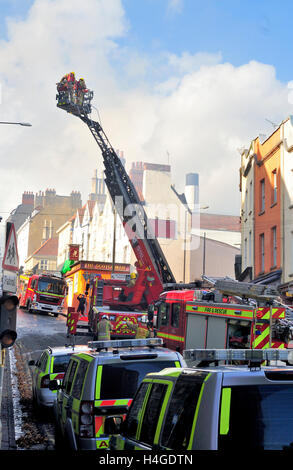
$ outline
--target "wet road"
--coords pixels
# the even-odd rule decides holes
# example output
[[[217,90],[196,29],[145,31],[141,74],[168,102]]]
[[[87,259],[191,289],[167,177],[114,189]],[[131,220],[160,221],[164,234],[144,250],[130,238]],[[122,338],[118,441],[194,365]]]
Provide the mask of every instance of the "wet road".
[[[17,373],[18,379],[14,396],[19,395],[19,400],[14,399],[14,422],[17,429],[16,437],[20,437],[22,443],[20,447],[24,447],[22,442],[25,442],[25,450],[36,450],[36,445],[40,440],[40,436],[46,436],[46,444],[50,449],[54,448],[54,422],[52,409],[47,412],[36,412],[32,405],[32,395],[31,376],[34,368],[28,366],[28,361],[32,359],[36,360],[40,355],[43,350],[49,346],[53,347],[62,346],[71,342],[67,335],[66,316],[60,315],[56,318],[51,315],[30,313],[23,309],[19,309],[17,317],[17,332],[18,336],[12,352],[11,350],[12,376]],[[76,336],[75,339],[75,344],[86,344],[89,338]],[[38,443],[37,450],[43,450],[48,449],[44,445]]]
[[[23,351],[34,359],[39,355],[40,351],[44,349],[48,346],[54,347],[59,346],[63,346],[67,343],[70,343],[67,337],[66,316],[60,315],[56,318],[46,314],[41,314],[31,313],[19,308],[17,318],[17,333],[18,335],[17,342],[21,344]],[[85,337],[76,337],[76,344],[85,344],[89,340]]]

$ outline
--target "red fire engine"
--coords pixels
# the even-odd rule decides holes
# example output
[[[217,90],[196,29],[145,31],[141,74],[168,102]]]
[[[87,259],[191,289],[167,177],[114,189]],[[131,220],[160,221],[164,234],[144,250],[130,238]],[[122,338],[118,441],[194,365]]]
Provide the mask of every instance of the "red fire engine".
[[[66,293],[66,283],[62,278],[48,274],[36,274],[29,276],[21,275],[19,279],[19,287],[18,291],[19,301],[19,306],[27,309],[29,313],[39,312],[50,313],[57,317],[63,310],[63,306]]]
[[[167,291],[161,294],[159,299],[156,303],[149,306],[149,313],[155,312],[157,336],[163,338],[166,346],[182,353],[184,349],[195,348],[200,349],[253,348],[258,349],[269,348],[286,348],[291,337],[292,324],[290,320],[286,319],[286,307],[279,304],[277,300],[279,294],[273,289],[266,286],[260,286],[250,283],[241,283],[231,280],[219,280],[215,282],[214,289],[207,292],[200,290]]]

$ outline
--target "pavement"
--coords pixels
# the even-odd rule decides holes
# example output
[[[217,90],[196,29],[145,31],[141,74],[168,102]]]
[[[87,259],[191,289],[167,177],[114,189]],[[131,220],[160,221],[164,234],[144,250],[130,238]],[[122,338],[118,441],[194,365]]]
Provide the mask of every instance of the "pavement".
[[[17,447],[15,441],[14,414],[13,409],[12,389],[11,385],[10,364],[9,354],[6,354],[4,370],[3,382],[2,397],[1,416],[2,428],[2,435],[1,450],[17,450]]]

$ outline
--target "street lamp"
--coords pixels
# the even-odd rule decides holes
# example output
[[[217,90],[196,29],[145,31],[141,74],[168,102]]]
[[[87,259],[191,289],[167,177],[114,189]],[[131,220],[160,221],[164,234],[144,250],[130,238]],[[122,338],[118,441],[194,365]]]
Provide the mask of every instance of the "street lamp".
[[[0,124],[11,124],[24,126],[29,127],[33,126],[32,125],[32,124],[25,122],[12,122],[0,121]]]

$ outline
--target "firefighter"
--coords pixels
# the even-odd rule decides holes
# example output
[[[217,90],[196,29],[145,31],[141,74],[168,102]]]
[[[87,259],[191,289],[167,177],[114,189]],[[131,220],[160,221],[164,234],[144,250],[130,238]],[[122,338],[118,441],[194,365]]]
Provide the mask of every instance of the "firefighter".
[[[153,337],[151,330],[151,326],[149,322],[147,324],[147,329],[140,326],[129,321],[126,321],[127,326],[135,332],[135,339],[141,339],[146,338]]]
[[[111,323],[107,315],[102,315],[102,319],[98,322],[97,326],[98,340],[102,341],[106,341],[111,339],[111,331],[113,328]]]
[[[76,81],[75,77],[75,73],[74,72],[70,72],[66,77],[67,77],[68,89],[70,100],[71,103],[75,103],[75,94],[74,90]]]
[[[130,279],[127,285],[127,287],[133,287],[135,285],[137,277],[137,274],[134,272],[133,271],[130,275]]]
[[[83,106],[84,94],[87,90],[85,82],[83,78],[80,78],[76,83],[76,88],[75,86],[76,94],[76,101],[79,106]]]
[[[77,298],[77,299],[79,302],[79,303],[78,307],[77,312],[80,312],[83,316],[86,306],[86,298],[84,294],[79,294]]]

